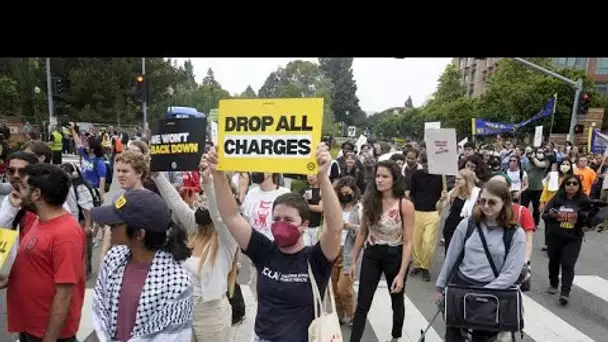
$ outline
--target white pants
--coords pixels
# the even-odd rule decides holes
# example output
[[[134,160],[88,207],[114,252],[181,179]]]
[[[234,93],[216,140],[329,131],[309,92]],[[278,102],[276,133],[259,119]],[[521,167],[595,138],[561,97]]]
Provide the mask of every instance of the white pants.
[[[201,342],[211,341],[216,342],[228,342],[232,341],[231,331],[232,319],[232,308],[227,297],[223,296],[221,299],[205,302],[199,297],[194,297],[193,316],[193,336],[192,341]]]
[[[318,241],[317,236],[319,227],[308,227],[304,233],[304,241],[306,246],[314,246],[317,242]]]

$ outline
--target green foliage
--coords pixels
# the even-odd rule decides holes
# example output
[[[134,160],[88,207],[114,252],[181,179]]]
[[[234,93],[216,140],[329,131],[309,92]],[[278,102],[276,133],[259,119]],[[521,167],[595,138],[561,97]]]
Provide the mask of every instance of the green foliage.
[[[335,121],[340,122],[344,122],[349,125],[360,125],[364,124],[366,118],[365,114],[359,105],[359,100],[356,94],[357,88],[352,69],[353,58],[319,58],[319,66],[324,76],[331,81],[332,85],[331,90],[331,94],[332,104],[331,108],[334,114]]]

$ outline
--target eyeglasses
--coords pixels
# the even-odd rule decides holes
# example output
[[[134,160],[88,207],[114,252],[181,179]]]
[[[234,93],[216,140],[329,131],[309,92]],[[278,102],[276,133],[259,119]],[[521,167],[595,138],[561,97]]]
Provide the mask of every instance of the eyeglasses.
[[[486,206],[486,204],[491,207],[492,207],[496,206],[498,202],[494,199],[479,198],[479,204],[482,206]]]
[[[10,167],[6,169],[8,170],[7,171],[8,175],[14,175],[16,173],[23,174],[23,172],[24,168],[16,168]]]
[[[579,184],[579,182],[571,181],[565,183],[567,184],[565,185],[570,186],[578,186]]]

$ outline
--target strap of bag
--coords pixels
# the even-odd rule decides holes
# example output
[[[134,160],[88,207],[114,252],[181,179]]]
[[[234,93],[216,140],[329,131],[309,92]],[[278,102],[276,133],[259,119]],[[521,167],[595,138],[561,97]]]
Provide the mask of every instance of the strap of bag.
[[[499,276],[499,273],[489,251],[489,249],[487,245],[487,240],[486,242],[485,236],[480,226],[478,225],[476,226],[477,230],[481,240],[487,258],[489,262],[493,272],[496,278]]]
[[[324,303],[328,295],[329,295],[331,302],[331,308],[333,313],[337,312],[335,303],[332,282],[330,277],[329,279],[325,293],[325,297],[324,300],[321,300],[320,290],[319,289],[311,267],[309,262],[307,260],[308,271],[309,277],[311,284],[313,294],[314,316],[315,319],[319,318],[322,313],[323,315],[326,311],[325,308]],[[321,313],[318,311],[321,310]]]
[[[475,224],[472,218],[470,220],[469,218],[466,234],[463,240],[462,249],[462,250],[458,258],[454,264],[450,273],[447,280],[447,284],[449,284],[452,278],[453,278],[457,271],[461,263],[464,258],[465,252],[465,246],[466,242],[471,235],[475,228],[474,226]]]

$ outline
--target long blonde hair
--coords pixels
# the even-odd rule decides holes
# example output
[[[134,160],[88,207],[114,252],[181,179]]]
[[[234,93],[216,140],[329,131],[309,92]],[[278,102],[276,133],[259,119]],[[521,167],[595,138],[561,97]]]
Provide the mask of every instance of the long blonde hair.
[[[470,199],[473,189],[475,185],[476,174],[472,171],[467,168],[459,170],[459,175],[464,179],[466,184],[463,186],[455,186],[453,190],[450,195],[449,202],[452,205],[454,198],[459,197],[465,199]]]
[[[214,267],[218,255],[219,243],[219,235],[212,223],[206,226],[200,225],[198,227],[198,231],[189,235],[188,240],[188,246],[192,251],[200,247],[200,253],[197,255],[192,255],[200,258],[197,269],[197,278],[199,278],[202,273],[204,267],[207,260],[211,261],[211,267]],[[230,299],[233,295],[236,282],[237,270],[237,261],[239,252],[238,247],[233,260],[232,267],[227,278]]]

